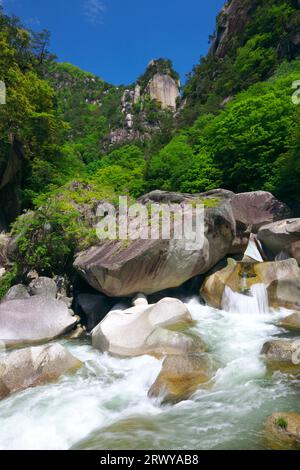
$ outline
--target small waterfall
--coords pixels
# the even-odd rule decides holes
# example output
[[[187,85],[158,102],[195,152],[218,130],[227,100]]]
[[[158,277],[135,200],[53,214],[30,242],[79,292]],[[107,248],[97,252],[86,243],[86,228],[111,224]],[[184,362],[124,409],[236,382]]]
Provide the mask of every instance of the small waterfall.
[[[268,295],[266,287],[264,284],[256,284],[251,287],[248,294],[245,294],[232,291],[230,287],[226,286],[224,292],[222,302],[222,307],[224,311],[243,314],[265,314],[269,313]]]

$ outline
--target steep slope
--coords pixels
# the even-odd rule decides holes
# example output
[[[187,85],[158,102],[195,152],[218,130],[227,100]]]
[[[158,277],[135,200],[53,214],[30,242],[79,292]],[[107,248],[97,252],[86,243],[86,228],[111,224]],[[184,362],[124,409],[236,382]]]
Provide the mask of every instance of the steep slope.
[[[231,96],[257,82],[268,79],[283,60],[293,60],[300,56],[300,5],[298,0],[229,0],[225,5],[218,16],[216,24],[216,31],[211,38],[212,44],[207,57],[202,57],[200,63],[193,70],[183,91],[183,98],[185,106],[179,117],[179,126],[192,123],[199,114],[207,112],[216,112]]]
[[[85,163],[98,158],[100,154],[114,147],[134,141],[142,143],[150,139],[153,135],[163,132],[164,127],[172,125],[173,117],[179,96],[180,83],[178,74],[174,72],[170,61],[162,59],[150,61],[145,73],[133,84],[129,86],[114,86],[102,81],[99,77],[66,63],[52,63],[47,71],[47,79],[56,91],[58,112],[62,119],[70,124],[69,135],[70,142],[88,145],[90,149],[89,155],[81,154]],[[94,136],[93,143],[85,141],[87,135]]]

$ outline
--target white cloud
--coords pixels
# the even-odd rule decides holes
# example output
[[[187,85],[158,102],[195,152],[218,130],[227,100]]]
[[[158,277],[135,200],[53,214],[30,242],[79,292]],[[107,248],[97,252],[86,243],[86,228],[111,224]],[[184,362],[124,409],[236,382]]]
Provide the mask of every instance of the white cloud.
[[[101,22],[102,20],[103,15],[106,10],[106,6],[102,0],[84,0],[84,13],[88,21],[93,24]]]
[[[30,17],[25,20],[26,25],[34,27],[35,26],[40,26],[41,24],[41,23],[38,17]]]

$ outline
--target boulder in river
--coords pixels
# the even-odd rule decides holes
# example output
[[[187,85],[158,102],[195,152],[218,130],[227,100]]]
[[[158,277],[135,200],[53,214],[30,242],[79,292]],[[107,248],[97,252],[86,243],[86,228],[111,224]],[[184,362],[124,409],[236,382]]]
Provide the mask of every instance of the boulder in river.
[[[189,324],[192,320],[190,313],[187,308],[180,300],[168,298],[166,298],[153,305],[141,305],[135,306],[126,310],[112,310],[99,325],[92,331],[92,343],[95,348],[119,357],[131,357],[146,354],[157,356],[159,357],[168,354],[185,354],[191,351],[201,351],[205,348],[203,344],[192,337],[170,329],[183,324]]]
[[[275,413],[270,416],[267,420],[265,426],[265,437],[268,447],[273,450],[300,450],[300,413],[285,413]]]
[[[275,280],[269,285],[268,292],[270,303],[274,308],[286,308],[292,310],[300,310],[300,281],[299,270],[298,272],[292,273],[290,277],[283,279]]]
[[[280,326],[288,330],[294,331],[296,332],[300,332],[300,312],[296,312],[284,318],[279,322],[279,326]]]
[[[276,256],[283,257],[294,257],[300,265],[300,218],[297,219],[288,219],[269,224],[261,228],[258,233],[258,238],[268,250],[272,253],[275,258]]]
[[[204,274],[228,253],[235,235],[235,224],[229,199],[208,198],[203,200],[193,196],[175,194],[173,200],[169,193],[160,192],[159,201],[165,201],[165,195],[170,205],[180,201],[179,204],[190,203],[193,209],[195,203],[200,202],[206,204],[205,216],[199,232],[204,231],[200,246],[191,247],[190,240],[182,239],[164,239],[158,234],[157,238],[132,240],[127,243],[122,240],[114,241],[104,241],[77,256],[74,266],[86,281],[95,289],[109,296],[117,297],[132,296],[139,292],[149,294],[180,286],[188,280],[200,274]],[[172,229],[183,225],[175,214],[171,221]],[[152,202],[150,196],[144,201]],[[147,224],[144,230],[149,230]],[[176,209],[181,210],[179,205]]]
[[[261,227],[279,220],[285,219],[292,216],[291,210],[289,209],[287,205],[281,202],[270,193],[265,191],[256,191],[254,192],[247,192],[233,195],[232,200],[232,206],[233,212],[236,222],[236,227],[237,233],[230,253],[244,253],[247,246],[250,234],[252,233],[256,234]]]
[[[190,355],[174,356],[167,356],[164,360],[161,371],[156,380],[149,390],[148,394],[150,398],[161,398],[163,403],[175,403],[187,399],[201,386],[205,386],[213,376],[213,364],[209,354],[188,354]]]
[[[21,349],[12,352],[0,360],[0,400],[13,393],[23,390],[29,387],[34,387],[49,382],[56,381],[59,377],[68,372],[73,372],[82,366],[82,363],[59,344],[48,345]]]
[[[34,344],[49,341],[70,331],[76,326],[78,319],[71,315],[65,303],[49,297],[34,296],[27,299],[15,300],[7,301],[0,304],[0,343],[5,346],[18,346],[28,344]]]
[[[262,349],[262,354],[264,355],[267,366],[272,370],[279,370],[283,372],[295,374],[299,374],[300,370],[300,340],[294,339],[277,339],[275,340],[271,340],[265,343]]]

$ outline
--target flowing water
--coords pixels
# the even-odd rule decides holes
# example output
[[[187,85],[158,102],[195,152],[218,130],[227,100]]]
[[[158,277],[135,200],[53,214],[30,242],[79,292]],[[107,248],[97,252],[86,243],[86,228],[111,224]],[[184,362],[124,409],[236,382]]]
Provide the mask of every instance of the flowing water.
[[[85,362],[85,366],[74,375],[65,376],[56,384],[46,385],[24,391],[0,402],[0,449],[159,449],[263,449],[265,445],[262,433],[263,424],[267,416],[274,412],[300,411],[300,382],[278,373],[269,376],[260,354],[264,342],[273,337],[284,333],[275,324],[277,319],[288,312],[268,312],[257,304],[257,312],[245,307],[250,298],[237,300],[235,294],[226,292],[225,307],[234,306],[232,312],[216,310],[202,305],[195,299],[190,299],[187,303],[195,322],[192,330],[205,340],[218,366],[217,372],[211,387],[205,390],[198,390],[191,399],[172,406],[163,406],[147,397],[147,392],[160,370],[161,361],[147,356],[122,360],[103,355],[91,348],[88,342],[61,341],[73,354]],[[263,291],[259,288],[255,296],[263,299]]]

